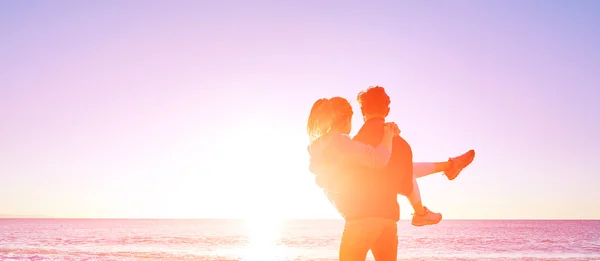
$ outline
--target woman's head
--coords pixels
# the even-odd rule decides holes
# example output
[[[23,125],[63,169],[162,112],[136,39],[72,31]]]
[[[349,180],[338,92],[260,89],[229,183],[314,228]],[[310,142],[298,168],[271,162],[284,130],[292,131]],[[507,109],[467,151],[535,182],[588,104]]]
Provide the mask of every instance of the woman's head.
[[[351,121],[353,113],[351,105],[345,98],[339,97],[334,97],[329,99],[324,98],[316,101],[312,106],[307,125],[307,131],[311,142],[328,133],[333,131],[345,134],[349,134],[351,130]]]

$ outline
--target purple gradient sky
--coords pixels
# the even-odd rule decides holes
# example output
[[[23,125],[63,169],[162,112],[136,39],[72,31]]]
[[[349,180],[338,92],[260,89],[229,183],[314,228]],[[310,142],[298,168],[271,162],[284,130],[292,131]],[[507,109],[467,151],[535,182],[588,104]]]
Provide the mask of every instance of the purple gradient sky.
[[[5,1],[0,2],[0,213],[65,217],[248,217],[251,213],[276,214],[285,217],[338,217],[315,186],[307,169],[305,122],[311,105],[317,98],[337,95],[350,98],[357,113],[356,94],[370,85],[383,85],[393,99],[390,120],[397,121],[414,151],[416,161],[443,160],[473,147],[478,153],[476,160],[456,181],[450,182],[440,175],[420,180],[426,205],[450,218],[600,218],[600,172],[595,167],[600,151],[600,109],[596,102],[600,96],[600,1],[364,1],[284,3],[276,1]],[[402,199],[403,217],[411,216],[407,201]]]

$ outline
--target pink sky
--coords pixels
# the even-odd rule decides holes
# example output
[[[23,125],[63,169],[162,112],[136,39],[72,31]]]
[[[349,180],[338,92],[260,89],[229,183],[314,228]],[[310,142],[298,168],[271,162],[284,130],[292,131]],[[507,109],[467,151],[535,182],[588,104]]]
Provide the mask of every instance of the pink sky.
[[[284,4],[279,1],[175,1],[99,1],[94,3],[77,1],[5,1],[0,4],[0,208],[0,213],[65,217],[246,217],[256,212],[276,214],[285,217],[338,217],[314,184],[307,167],[305,123],[311,104],[320,97],[341,96],[350,99],[357,113],[356,94],[370,85],[384,85],[392,98],[392,119],[400,125],[404,137],[412,144],[416,161],[444,160],[472,148],[477,150],[477,159],[456,181],[450,182],[440,175],[422,179],[421,188],[426,205],[450,218],[599,218],[600,178],[594,162],[600,154],[600,110],[595,101],[600,97],[600,51],[600,3],[593,1],[509,1],[355,2]],[[403,218],[411,215],[406,199],[401,199]],[[362,119],[356,117],[354,126],[359,127]]]

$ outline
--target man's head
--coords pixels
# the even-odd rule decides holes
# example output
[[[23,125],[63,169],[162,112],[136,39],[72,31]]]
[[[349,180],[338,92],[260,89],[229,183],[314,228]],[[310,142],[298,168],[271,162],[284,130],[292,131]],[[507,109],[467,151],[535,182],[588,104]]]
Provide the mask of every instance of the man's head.
[[[360,106],[364,122],[372,118],[379,117],[383,118],[387,117],[389,113],[390,97],[386,93],[383,87],[379,86],[371,86],[366,90],[359,93],[357,97],[357,100]]]

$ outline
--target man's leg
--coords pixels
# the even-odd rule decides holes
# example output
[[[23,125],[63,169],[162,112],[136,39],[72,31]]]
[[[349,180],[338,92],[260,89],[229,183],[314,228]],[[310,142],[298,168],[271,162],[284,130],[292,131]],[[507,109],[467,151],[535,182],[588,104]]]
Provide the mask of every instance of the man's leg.
[[[385,226],[380,236],[376,240],[371,248],[372,253],[376,261],[397,261],[398,244],[397,225],[393,220],[384,220]]]
[[[366,219],[355,220],[346,222],[342,236],[339,253],[339,261],[365,261],[369,250],[371,249],[384,230],[388,223],[381,221],[384,219],[378,218],[364,218]]]

